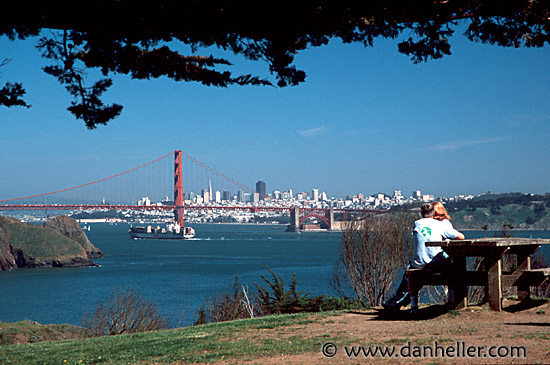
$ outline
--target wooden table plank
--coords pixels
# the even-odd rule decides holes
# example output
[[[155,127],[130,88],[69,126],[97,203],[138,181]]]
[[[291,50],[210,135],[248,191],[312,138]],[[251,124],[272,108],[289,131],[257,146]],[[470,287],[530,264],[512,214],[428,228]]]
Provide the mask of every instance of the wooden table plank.
[[[513,237],[511,238],[484,238],[460,240],[454,240],[436,241],[426,242],[426,246],[431,247],[429,246],[450,247],[474,247],[472,246],[481,247],[486,246],[491,247],[514,246],[529,245],[535,245],[550,244],[550,239],[515,238]]]

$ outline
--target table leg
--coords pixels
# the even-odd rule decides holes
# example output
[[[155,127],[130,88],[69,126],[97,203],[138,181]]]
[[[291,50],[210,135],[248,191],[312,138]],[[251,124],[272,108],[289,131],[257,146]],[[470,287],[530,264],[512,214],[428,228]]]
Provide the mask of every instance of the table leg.
[[[514,249],[514,253],[516,254],[517,262],[517,268],[514,273],[522,272],[524,270],[531,270],[531,263],[530,256],[541,246],[533,246],[531,247],[519,247]],[[518,285],[517,288],[518,300],[522,301],[530,298],[530,289],[528,284],[526,285]]]
[[[463,281],[463,277],[460,273],[466,273],[466,257],[458,257],[454,256],[453,259],[453,272],[457,274],[457,279],[462,279],[462,281],[458,280],[449,286],[449,290],[454,290],[454,302],[453,304],[454,308],[459,309],[467,307],[468,302],[467,299],[467,293],[468,295],[467,286]]]
[[[501,256],[496,257],[494,256],[486,256],[484,259],[485,267],[487,274],[488,278],[487,293],[487,297],[490,309],[496,311],[502,311],[502,289],[501,282],[502,284],[501,269]]]
[[[525,253],[518,253],[517,257],[517,261],[518,265],[517,271],[530,270],[530,254],[525,255]],[[518,301],[522,301],[530,298],[530,289],[528,285],[518,285],[517,288]]]

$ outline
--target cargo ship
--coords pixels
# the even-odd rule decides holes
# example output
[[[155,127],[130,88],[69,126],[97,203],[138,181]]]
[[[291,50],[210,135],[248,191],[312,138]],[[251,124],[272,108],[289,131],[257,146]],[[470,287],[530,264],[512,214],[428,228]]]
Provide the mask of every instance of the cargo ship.
[[[165,228],[158,226],[156,228],[151,226],[147,226],[131,227],[128,233],[132,239],[168,239],[172,240],[183,239],[189,239],[195,237],[195,230],[191,227],[181,227],[177,224],[170,224]]]

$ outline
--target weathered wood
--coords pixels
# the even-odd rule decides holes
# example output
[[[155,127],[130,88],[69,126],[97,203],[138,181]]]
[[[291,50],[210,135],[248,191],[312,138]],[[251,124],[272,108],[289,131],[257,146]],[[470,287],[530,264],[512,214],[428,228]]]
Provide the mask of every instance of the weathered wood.
[[[487,297],[490,309],[496,311],[502,311],[502,288],[501,265],[502,265],[500,257],[496,256],[485,257],[485,264],[487,272]]]
[[[481,238],[477,239],[455,240],[436,241],[426,242],[426,246],[438,246],[443,248],[448,247],[457,247],[461,246],[468,247],[498,247],[527,246],[547,244],[550,244],[550,239],[537,239],[527,238],[511,237],[509,238]]]
[[[531,269],[531,264],[530,255],[541,246],[529,247],[531,246],[525,246],[527,247],[516,248],[516,257],[517,267],[515,273],[521,274],[523,272]],[[529,283],[518,283],[517,286],[517,290],[518,300],[521,301],[528,299],[530,295]]]
[[[487,277],[485,272],[479,271],[467,271],[458,275],[454,272],[434,272],[429,270],[417,269],[407,269],[406,274],[412,279],[424,285],[450,285],[458,281],[466,283],[467,286],[487,286]]]
[[[502,286],[508,286],[527,287],[537,287],[545,283],[550,277],[550,268],[541,268],[539,269],[524,270],[521,272],[517,272],[509,274],[502,274]]]
[[[499,255],[501,256],[508,252],[510,248],[505,246],[496,246],[492,247],[488,246],[458,246],[449,246],[443,247],[444,251],[450,256],[455,257],[483,257],[491,255]]]
[[[426,285],[442,285],[446,284],[455,291],[455,302],[459,301],[458,306],[466,305],[467,286],[476,285],[485,285],[490,309],[497,311],[502,311],[502,285],[518,287],[518,295],[520,300],[529,298],[529,287],[538,286],[550,278],[550,268],[539,270],[531,270],[530,261],[531,255],[544,244],[550,244],[550,239],[513,238],[487,238],[464,240],[450,240],[434,242],[426,242],[427,247],[440,247],[453,258],[453,265],[450,271],[444,275],[415,274],[411,271],[411,276],[419,275],[416,279]],[[511,273],[502,273],[502,258],[504,254],[512,254],[517,256],[517,268]],[[466,272],[466,257],[483,257],[484,271]]]

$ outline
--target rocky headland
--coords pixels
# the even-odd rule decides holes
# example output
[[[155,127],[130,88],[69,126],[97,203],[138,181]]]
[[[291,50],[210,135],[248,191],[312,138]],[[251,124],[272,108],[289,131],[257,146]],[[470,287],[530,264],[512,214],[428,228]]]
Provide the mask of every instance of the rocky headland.
[[[23,223],[16,219],[0,216],[0,270],[8,270],[17,268],[60,267],[93,266],[97,265],[91,259],[103,256],[102,252],[90,242],[85,234],[76,221],[65,216],[58,216],[46,222],[41,226]]]

